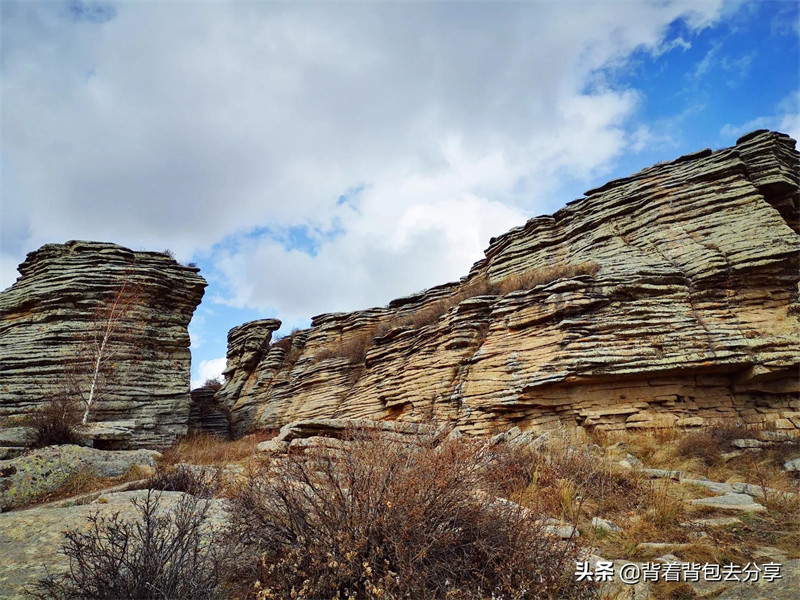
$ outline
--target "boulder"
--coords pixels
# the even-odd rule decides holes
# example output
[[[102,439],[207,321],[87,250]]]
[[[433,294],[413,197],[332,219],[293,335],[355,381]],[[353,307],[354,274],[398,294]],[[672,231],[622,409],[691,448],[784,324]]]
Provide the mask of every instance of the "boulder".
[[[0,460],[0,509],[5,510],[29,505],[56,491],[76,477],[115,478],[126,474],[135,466],[153,469],[162,455],[155,451],[141,449],[134,451],[103,451],[76,445],[65,445],[42,448],[11,460]]]
[[[699,506],[721,509],[734,510],[748,512],[763,512],[767,510],[764,506],[754,502],[752,497],[746,494],[736,493],[732,493],[719,496],[689,500],[689,504]]]

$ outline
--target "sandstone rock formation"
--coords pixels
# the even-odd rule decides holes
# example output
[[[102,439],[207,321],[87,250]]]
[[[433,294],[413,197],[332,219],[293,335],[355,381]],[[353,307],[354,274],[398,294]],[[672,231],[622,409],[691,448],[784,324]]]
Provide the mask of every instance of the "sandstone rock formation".
[[[187,430],[189,411],[190,352],[187,326],[207,284],[195,267],[185,267],[163,252],[137,252],[109,243],[72,241],[65,244],[48,244],[29,254],[19,268],[21,276],[12,287],[0,293],[0,428],[9,426],[40,408],[45,401],[63,394],[85,395],[91,383],[97,345],[111,317],[115,328],[102,353],[105,361],[98,382],[97,402],[90,410],[88,422],[103,422],[97,447],[134,448],[167,446]]]
[[[206,433],[222,438],[230,438],[229,421],[226,407],[215,398],[215,392],[214,388],[200,387],[191,391],[191,401],[188,425],[188,433]]]
[[[492,241],[484,256],[460,282],[443,285],[371,310],[314,317],[311,327],[274,343],[275,320],[254,321],[230,331],[226,383],[217,396],[230,406],[234,434],[240,435],[255,428],[276,428],[295,420],[314,418],[357,418],[420,421],[431,418],[453,422],[465,433],[483,434],[517,425],[526,430],[559,426],[593,426],[609,429],[699,425],[717,419],[769,422],[786,431],[800,427],[798,369],[800,352],[798,233],[800,229],[798,158],[794,140],[783,134],[759,130],[741,138],[733,148],[707,150],[652,167],[589,192],[552,215],[534,218]]]

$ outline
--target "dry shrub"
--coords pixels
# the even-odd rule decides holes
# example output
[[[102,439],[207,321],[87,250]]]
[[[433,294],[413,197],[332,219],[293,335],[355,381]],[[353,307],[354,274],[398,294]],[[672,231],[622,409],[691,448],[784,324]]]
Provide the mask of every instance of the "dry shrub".
[[[334,358],[345,358],[349,363],[358,364],[364,363],[367,351],[372,344],[379,331],[378,325],[362,329],[351,334],[345,339],[330,345],[322,349],[315,354],[315,360],[318,361]]]
[[[103,600],[112,598],[146,600],[215,600],[227,597],[221,593],[219,578],[221,561],[211,545],[202,541],[203,527],[210,504],[187,494],[172,508],[166,511],[160,506],[161,494],[149,492],[143,500],[133,499],[139,519],[127,521],[117,512],[108,517],[93,515],[88,518],[89,527],[67,531],[61,552],[69,558],[70,573],[60,576],[51,575],[39,581],[31,592],[32,597],[42,600]]]
[[[736,439],[753,437],[753,430],[742,424],[717,423],[697,432],[688,433],[678,441],[677,450],[678,456],[685,458],[696,458],[702,461],[705,465],[710,466],[718,464],[722,459],[722,454],[735,449],[730,443]]]
[[[240,570],[236,576],[246,590],[255,580],[258,600],[275,598],[442,599],[515,598],[594,598],[593,589],[573,581],[577,546],[545,534],[533,512],[484,491],[490,485],[484,478],[490,456],[477,445],[447,440],[438,446],[421,438],[417,444],[405,444],[363,434],[352,434],[346,452],[317,447],[292,456],[253,475],[248,484],[232,500],[232,515],[226,537],[232,541]]]
[[[263,430],[243,437],[234,441],[226,440],[208,433],[196,433],[190,434],[181,439],[175,446],[164,451],[164,461],[169,464],[186,463],[201,465],[218,465],[223,466],[229,463],[243,460],[255,454],[259,443],[275,436],[277,432],[270,430]]]
[[[525,494],[525,503],[552,515],[577,520],[582,503],[587,511],[616,512],[641,508],[645,505],[647,497],[647,485],[638,472],[615,469],[601,455],[588,446],[568,439],[558,439],[533,454],[534,472],[531,484]]]
[[[646,514],[646,519],[658,529],[668,529],[677,526],[685,514],[685,508],[684,499],[678,495],[671,493],[672,489],[672,484],[669,479],[657,479],[649,482],[648,499],[649,508]]]
[[[30,417],[28,423],[35,431],[35,436],[31,443],[31,447],[38,448],[53,445],[76,444],[82,444],[82,438],[77,431],[81,422],[81,411],[79,405],[64,395],[59,396],[45,403],[39,411]]]
[[[216,391],[222,388],[223,384],[218,378],[210,378],[205,381],[201,387],[209,389]]]
[[[166,491],[175,491],[187,493],[200,498],[214,498],[224,490],[224,484],[221,469],[217,467],[208,468],[196,467],[189,465],[179,464],[172,466],[160,466],[156,472],[147,482],[148,489]]]

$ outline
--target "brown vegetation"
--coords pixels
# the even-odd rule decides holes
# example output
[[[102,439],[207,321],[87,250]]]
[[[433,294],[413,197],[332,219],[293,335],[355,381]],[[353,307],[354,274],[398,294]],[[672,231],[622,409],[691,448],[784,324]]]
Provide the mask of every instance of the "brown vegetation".
[[[512,502],[498,500],[488,475],[495,467],[489,455],[476,445],[460,442],[404,444],[364,435],[353,435],[346,452],[319,447],[289,456],[286,462],[262,468],[232,500],[233,512],[228,538],[236,543],[241,582],[257,581],[257,599],[284,598],[441,598],[466,599],[495,597],[512,598],[592,598],[592,588],[575,584],[573,574],[577,549],[574,542],[561,541],[546,533],[534,512]]]
[[[139,515],[138,520],[126,521],[117,513],[107,517],[89,516],[89,528],[66,531],[62,551],[70,560],[70,573],[63,575],[51,575],[39,582],[31,592],[32,597],[42,600],[71,600],[76,599],[99,600],[109,598],[133,598],[144,600],[159,600],[165,598],[176,600],[216,600],[228,597],[221,592],[220,577],[221,558],[210,544],[202,543],[203,528],[210,504],[190,495],[183,496],[173,508],[165,511],[161,505],[161,494],[149,491],[144,500],[133,500]]]
[[[216,391],[222,388],[223,384],[218,378],[209,378],[202,384],[202,388],[210,389]]]
[[[35,448],[39,448],[52,445],[75,444],[80,444],[82,439],[78,431],[81,421],[81,410],[77,403],[70,399],[68,395],[63,394],[44,403],[39,411],[27,418],[25,424],[33,428],[35,432],[35,436],[30,445]]]
[[[168,464],[186,463],[200,465],[215,465],[222,466],[251,457],[256,451],[256,447],[260,442],[270,439],[276,435],[276,431],[260,431],[233,441],[226,440],[210,434],[204,433],[191,434],[185,437],[177,444],[164,452],[164,462]]]
[[[587,275],[595,276],[600,266],[590,261],[572,264],[567,263],[510,274],[498,282],[490,282],[485,274],[476,276],[465,282],[454,292],[448,296],[429,302],[406,314],[389,318],[378,324],[371,325],[354,332],[350,332],[338,342],[319,350],[314,357],[318,361],[334,358],[342,358],[354,364],[363,363],[368,349],[373,345],[375,339],[396,328],[419,329],[437,323],[445,313],[468,298],[487,295],[503,295],[517,290],[530,289],[559,279]],[[282,344],[288,338],[284,338],[275,344]]]

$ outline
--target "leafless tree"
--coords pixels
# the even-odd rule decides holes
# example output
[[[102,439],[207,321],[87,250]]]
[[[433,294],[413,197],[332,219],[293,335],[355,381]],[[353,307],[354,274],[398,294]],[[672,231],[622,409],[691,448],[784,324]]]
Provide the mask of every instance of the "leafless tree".
[[[136,310],[143,300],[143,288],[131,272],[127,272],[109,298],[95,310],[88,329],[76,335],[77,341],[75,357],[65,361],[65,384],[69,394],[80,402],[83,412],[81,422],[85,425],[89,420],[90,413],[102,399],[106,397],[118,387],[131,367],[141,359],[141,349],[134,338],[143,325],[141,318],[136,316]]]

